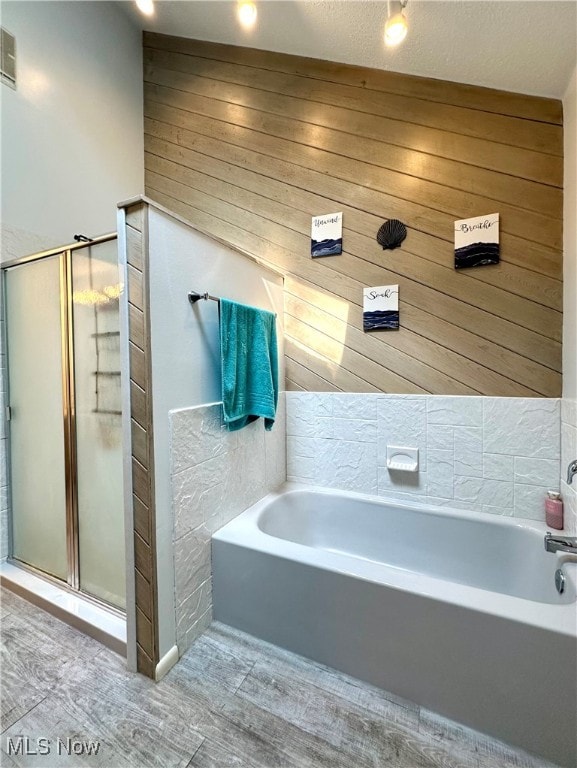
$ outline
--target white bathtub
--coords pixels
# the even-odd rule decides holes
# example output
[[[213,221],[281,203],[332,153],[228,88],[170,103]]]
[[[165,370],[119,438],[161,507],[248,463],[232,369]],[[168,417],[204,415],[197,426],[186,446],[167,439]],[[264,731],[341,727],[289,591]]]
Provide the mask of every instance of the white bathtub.
[[[388,501],[369,496],[287,484],[281,493],[271,494],[225,526],[213,536],[213,598],[215,619],[369,682],[451,718],[571,768],[577,764],[577,559],[544,551],[544,525],[482,514]],[[567,580],[565,594],[557,594],[553,574],[561,566]]]

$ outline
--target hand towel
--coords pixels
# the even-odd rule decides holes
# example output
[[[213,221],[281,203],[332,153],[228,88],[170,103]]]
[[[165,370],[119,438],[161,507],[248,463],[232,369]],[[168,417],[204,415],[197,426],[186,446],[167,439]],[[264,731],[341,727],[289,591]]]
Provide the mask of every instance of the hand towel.
[[[220,305],[220,333],[222,384],[222,397],[225,423],[230,431],[240,429],[260,417],[264,417],[266,430],[271,430],[275,419],[278,396],[278,358],[276,328],[276,317],[274,313],[221,298]]]

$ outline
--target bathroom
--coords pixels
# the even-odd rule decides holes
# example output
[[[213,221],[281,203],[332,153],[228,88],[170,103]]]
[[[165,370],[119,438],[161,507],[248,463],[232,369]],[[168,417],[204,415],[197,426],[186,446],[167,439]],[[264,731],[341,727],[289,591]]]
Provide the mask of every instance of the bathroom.
[[[131,2],[2,2],[0,25],[15,38],[15,82],[2,64],[2,543],[2,759],[6,765],[41,765],[70,746],[97,743],[101,765],[213,765],[572,766],[576,764],[577,559],[570,549],[577,532],[577,481],[568,469],[577,457],[576,10],[575,2],[419,2],[263,2],[156,2],[150,16]],[[235,432],[223,427],[219,336],[223,298],[276,314],[279,394],[274,427],[265,431],[262,418]],[[473,267],[458,264],[456,225],[477,217],[497,225],[497,257]],[[314,226],[340,222],[339,251],[315,256]],[[367,301],[387,287],[395,326],[374,327]],[[384,24],[398,11],[407,19],[407,37],[393,48],[383,41]],[[58,432],[51,432],[45,397],[69,397],[50,414]],[[26,436],[18,421],[30,401]]]

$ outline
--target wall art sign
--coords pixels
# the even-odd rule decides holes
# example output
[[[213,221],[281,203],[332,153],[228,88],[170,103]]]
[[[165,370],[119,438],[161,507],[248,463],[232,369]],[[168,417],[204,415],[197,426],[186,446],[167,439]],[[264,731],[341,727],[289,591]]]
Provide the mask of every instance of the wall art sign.
[[[313,258],[342,254],[342,220],[343,212],[314,217],[312,218],[311,237],[311,254]]]
[[[499,213],[476,217],[455,222],[455,268],[458,269],[496,264],[500,261],[499,240]]]
[[[398,302],[399,286],[397,285],[363,288],[363,330],[367,331],[387,329],[399,329],[399,307]]]

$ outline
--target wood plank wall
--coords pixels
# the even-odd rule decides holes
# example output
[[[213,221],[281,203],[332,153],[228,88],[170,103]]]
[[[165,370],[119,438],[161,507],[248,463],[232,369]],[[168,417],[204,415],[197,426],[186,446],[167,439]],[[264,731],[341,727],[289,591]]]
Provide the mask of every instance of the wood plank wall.
[[[153,440],[151,381],[150,364],[150,346],[147,231],[147,205],[142,202],[126,208],[127,278],[129,321],[130,376],[131,404],[131,436],[134,534],[137,669],[140,672],[154,679],[158,656],[158,636],[155,525]]]
[[[507,396],[561,396],[562,267],[562,107],[556,101],[257,50],[144,33],[146,193],[200,229],[250,253],[285,273],[287,381],[288,389]],[[496,212],[501,214],[501,264],[457,273],[453,267],[454,220]],[[401,330],[368,334],[362,332],[362,286],[400,284]],[[310,217],[342,210],[344,214],[344,254],[314,261],[310,257]],[[400,218],[410,230],[401,249],[384,252],[375,241],[376,231],[386,218]]]

